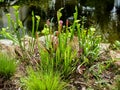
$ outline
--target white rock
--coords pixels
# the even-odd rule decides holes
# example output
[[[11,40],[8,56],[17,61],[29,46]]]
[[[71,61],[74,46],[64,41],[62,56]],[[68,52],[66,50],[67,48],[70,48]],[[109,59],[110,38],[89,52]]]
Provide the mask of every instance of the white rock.
[[[0,39],[0,44],[5,44],[3,45],[9,46],[13,45],[13,41],[12,40],[4,39]]]
[[[108,50],[109,50],[110,44],[111,43],[100,43],[100,53],[102,53]]]

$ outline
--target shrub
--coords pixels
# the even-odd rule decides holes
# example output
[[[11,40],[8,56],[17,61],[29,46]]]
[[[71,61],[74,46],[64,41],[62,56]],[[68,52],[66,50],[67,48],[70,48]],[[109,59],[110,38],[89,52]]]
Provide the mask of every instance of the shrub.
[[[4,54],[0,54],[0,76],[6,78],[10,78],[13,74],[14,76],[14,74],[16,70],[16,64],[15,60],[10,57],[8,57],[8,56]]]

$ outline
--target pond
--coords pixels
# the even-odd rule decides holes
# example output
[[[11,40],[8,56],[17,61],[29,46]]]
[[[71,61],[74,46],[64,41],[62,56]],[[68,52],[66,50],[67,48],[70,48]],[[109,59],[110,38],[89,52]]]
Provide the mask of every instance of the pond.
[[[115,39],[119,40],[120,38],[120,0],[82,0],[44,0],[45,1],[39,0],[7,0],[1,3],[0,12],[0,28],[8,26],[7,25],[7,19],[6,15],[7,13],[11,13],[13,18],[15,18],[14,13],[14,9],[11,7],[14,5],[20,5],[19,14],[20,12],[20,18],[27,29],[31,29],[31,24],[32,20],[31,19],[31,14],[33,10],[35,14],[36,15],[40,15],[41,18],[40,29],[42,29],[47,19],[53,20],[55,26],[57,23],[56,13],[59,8],[63,7],[65,8],[61,11],[63,15],[62,16],[61,18],[65,24],[67,18],[71,23],[73,20],[73,14],[75,11],[75,6],[78,6],[78,11],[79,15],[78,16],[79,20],[82,16],[86,16],[85,23],[86,21],[85,26],[87,28],[90,26],[94,26],[98,32],[98,33],[102,33],[104,40],[108,40],[110,42],[114,42]]]

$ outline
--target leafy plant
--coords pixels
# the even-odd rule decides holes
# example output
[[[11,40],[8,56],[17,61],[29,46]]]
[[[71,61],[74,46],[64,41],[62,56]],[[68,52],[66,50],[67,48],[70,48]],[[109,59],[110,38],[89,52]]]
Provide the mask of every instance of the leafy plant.
[[[68,37],[66,37],[66,39],[63,37],[61,37],[65,40],[60,42],[61,39],[59,38],[59,43],[60,49],[61,49],[63,42],[61,45],[60,43],[65,41],[66,43],[67,41],[67,40],[69,37],[71,42],[72,41],[74,36],[78,37],[79,47],[78,53],[80,53],[80,57],[79,55],[81,61],[81,65],[85,64],[89,64],[89,65],[93,63],[94,61],[98,59],[99,55],[100,48],[99,47],[101,41],[101,37],[100,35],[96,35],[95,32],[95,28],[91,27],[89,29],[85,29],[84,27],[84,23],[85,17],[82,17],[81,20],[79,20],[77,19],[78,15],[78,11],[76,6],[75,8],[76,12],[74,14],[74,19],[73,26],[72,24],[69,28],[70,29],[69,31],[67,26],[66,27],[66,35],[70,36]],[[61,16],[62,16],[60,12],[61,10],[62,9],[58,10],[57,14],[58,18],[58,21],[59,21]],[[60,26],[58,22],[58,29],[60,34],[58,35],[60,36],[61,33],[59,29],[60,29]],[[77,35],[75,35],[75,31],[77,31]],[[67,43],[66,44],[67,46]]]
[[[44,72],[37,70],[39,71],[35,71],[31,68],[29,68],[27,72],[28,72],[28,76],[21,79],[21,81],[24,87],[24,90],[64,90],[65,86],[66,86],[65,82],[62,81],[60,77],[60,75],[57,71],[56,73],[49,69],[51,71],[42,71]]]
[[[2,36],[2,37],[12,40],[14,43],[19,44],[18,40],[17,39],[14,35],[13,36],[11,32],[10,34],[7,30],[7,28],[2,28],[0,33]]]
[[[57,50],[56,49],[55,59],[54,59],[56,64],[55,67],[60,69],[61,73],[65,76],[63,77],[67,77],[72,73],[73,73],[76,67],[76,65],[78,62],[79,61],[75,58],[77,54],[77,51],[76,50],[72,50],[72,48],[68,42],[67,44],[68,40],[68,37],[64,36],[63,36],[62,32],[61,35],[59,37],[59,44]]]
[[[70,74],[71,74],[75,71],[76,65],[78,62],[77,58],[76,60],[77,52],[77,51],[72,49],[71,45],[72,41],[71,39],[70,41],[70,36],[68,31],[66,28],[67,32],[65,34],[62,30],[62,24],[61,26],[59,22],[58,25],[58,34],[57,36],[47,35],[45,37],[46,41],[45,39],[46,43],[45,48],[47,50],[41,50],[43,49],[39,48],[40,52],[41,62],[41,68],[45,70],[48,70],[48,68],[52,68],[55,72],[56,70],[61,72],[61,76],[64,78],[68,78]],[[62,15],[60,11],[62,11],[60,10],[62,9],[58,10],[57,14],[58,18],[58,23],[60,20],[60,18]],[[44,33],[46,30],[46,29],[44,29]],[[48,29],[50,28],[46,28]]]
[[[36,42],[37,37],[38,38],[37,34],[40,20],[40,16],[35,15],[37,16],[34,15],[34,12],[32,12],[32,31],[31,35],[32,37],[29,43],[30,44],[29,47],[30,52],[33,54]],[[35,18],[36,17],[36,19],[37,19],[35,24]],[[36,26],[36,30],[35,28]]]
[[[112,48],[115,49],[119,50],[120,48],[120,41],[116,40],[113,44]]]
[[[80,49],[82,49],[82,53],[80,58],[84,61],[82,62],[90,65],[94,62],[94,61],[98,59],[99,56],[100,46],[99,47],[101,40],[101,36],[95,35],[95,28],[91,28],[87,30],[86,30],[83,28],[80,29],[80,25],[78,23],[77,25],[78,31],[79,45]]]
[[[7,14],[8,22],[8,27],[4,28],[3,27],[0,33],[1,34],[3,34],[1,35],[8,39],[13,40],[14,43],[18,44],[21,48],[22,50],[24,48],[22,44],[21,38],[24,36],[25,36],[25,29],[23,25],[21,20],[19,18],[19,13],[18,9],[19,11],[19,6],[13,6],[13,7],[15,11],[14,12],[15,16],[15,20],[11,18],[11,15],[9,14]]]
[[[74,14],[74,22],[70,31],[71,31],[71,38],[69,39],[73,39],[74,34],[76,25],[77,24],[76,21],[78,22],[80,20],[77,20],[78,14],[78,10],[76,6],[75,8],[76,12]]]
[[[14,76],[14,74],[16,70],[16,65],[17,67],[15,60],[13,58],[9,57],[5,54],[1,54],[0,52],[0,76],[6,78],[10,78],[13,74]]]
[[[55,55],[53,56],[52,57],[52,59],[48,58],[46,59],[48,63],[50,63],[49,60],[53,63],[50,64],[54,66],[51,66],[55,68],[60,71],[61,71],[61,72],[64,77],[68,77],[75,69],[76,65],[78,62],[75,57],[77,56],[77,50],[72,50],[72,46],[71,48],[70,43],[72,42],[74,35],[75,37],[74,33],[75,29],[77,29],[77,33],[79,34],[77,34],[79,41],[78,39],[79,44],[79,48],[81,51],[81,55],[79,56],[81,61],[81,65],[85,64],[87,65],[91,65],[96,59],[97,61],[97,59],[99,55],[99,46],[101,39],[101,37],[100,36],[96,36],[95,33],[95,28],[91,28],[87,30],[84,29],[84,22],[81,23],[83,24],[79,24],[79,21],[81,20],[77,20],[77,7],[75,8],[76,12],[74,14],[74,22],[72,26],[70,26],[70,30],[69,32],[67,26],[66,29],[66,33],[65,33],[61,30],[62,26],[61,26],[59,22],[58,24],[58,34],[59,32],[57,39],[58,37],[58,44],[56,49],[55,51],[51,44],[53,42],[51,41],[49,48],[46,48],[48,49],[50,48],[51,49],[47,51],[53,51],[50,54],[52,53]],[[60,11],[63,9],[59,9],[61,10],[58,10],[57,15],[58,19],[58,23],[60,20],[60,18],[62,15]],[[41,56],[45,55],[46,54],[42,54]],[[51,57],[52,56],[48,56],[49,57]],[[49,42],[48,40],[47,42]],[[47,54],[49,55],[49,53]],[[44,63],[43,65],[45,65]],[[48,66],[47,64],[46,66]],[[56,52],[53,52],[54,51]]]
[[[0,0],[0,4],[2,2],[4,2],[4,0]]]
[[[46,35],[50,34],[50,30],[47,25],[48,24],[45,24],[43,29],[41,33],[45,35]]]
[[[12,19],[10,14],[7,14],[8,22],[8,27],[4,28],[1,29],[0,34],[4,37],[11,40],[16,44],[20,46],[22,53],[24,53],[22,57],[22,58],[26,58],[28,56],[27,53],[31,55],[29,56],[33,55],[36,42],[38,28],[40,20],[40,17],[36,15],[36,16],[34,14],[34,12],[32,12],[32,28],[31,32],[32,30],[31,35],[33,37],[27,38],[29,37],[25,37],[26,33],[26,31],[25,27],[24,27],[22,22],[19,17],[19,6],[13,6],[14,10],[15,17],[15,21],[13,18]],[[36,24],[35,21],[35,17],[36,17]],[[28,43],[26,46],[26,42]]]
[[[78,60],[75,59],[77,53],[75,52],[77,51],[72,51],[71,47],[68,45],[69,46],[64,46],[66,42],[64,41],[60,41],[62,42],[62,46],[56,48],[58,49],[54,50],[54,48],[49,49],[51,50],[50,52],[46,50],[40,50],[41,65],[39,66],[44,70],[49,70],[49,68],[53,69],[55,71],[57,70],[61,72],[61,74],[63,77],[64,78],[68,78],[71,73],[73,73],[76,67],[76,65],[78,61]],[[60,35],[59,39],[61,37]]]

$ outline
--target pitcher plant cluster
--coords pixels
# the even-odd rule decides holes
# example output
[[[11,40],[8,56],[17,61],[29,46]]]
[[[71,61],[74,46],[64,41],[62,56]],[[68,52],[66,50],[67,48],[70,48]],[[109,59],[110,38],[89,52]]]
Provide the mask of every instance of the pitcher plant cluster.
[[[18,13],[19,7],[17,6],[13,6],[16,19],[12,19],[10,14],[7,14],[8,20],[8,27],[4,28],[0,31],[0,34],[4,37],[11,40],[16,44],[19,45],[23,54],[22,59],[21,57],[21,62],[25,62],[29,63],[30,66],[28,66],[27,71],[27,76],[21,78],[21,88],[22,86],[24,90],[63,90],[67,88],[70,76],[74,73],[75,73],[78,65],[81,67],[83,66],[86,67],[90,67],[99,59],[100,51],[99,53],[100,49],[101,36],[96,34],[95,32],[95,28],[93,27],[88,28],[90,29],[85,29],[84,26],[84,17],[82,17],[81,20],[77,20],[78,15],[78,11],[76,6],[75,8],[76,12],[73,14],[74,20],[73,24],[70,27],[68,24],[68,20],[66,20],[66,25],[63,25],[63,21],[59,19],[63,16],[61,12],[62,8],[57,11],[57,15],[58,27],[56,31],[52,30],[51,22],[48,19],[45,25],[43,30],[41,31],[38,30],[40,20],[39,16],[34,15],[34,12],[32,12],[32,24],[31,37],[29,41],[29,45],[26,50],[25,42],[24,38],[26,34],[26,30],[21,21],[19,18],[19,11]],[[13,75],[15,68],[14,62],[10,63],[13,64],[12,67],[8,65],[11,70],[8,74],[7,70],[3,72],[0,66],[0,74],[4,74]],[[44,46],[43,44],[42,46],[40,42],[39,44],[39,34],[44,36],[45,40]],[[31,59],[30,56],[32,56],[37,53],[39,54],[38,59],[31,57]],[[34,58],[35,63],[30,63]],[[75,48],[74,44],[78,46]],[[5,58],[3,57],[4,58],[0,58],[0,60]],[[9,63],[7,62],[1,62],[4,63]],[[35,23],[35,19],[37,19],[36,21]],[[29,58],[25,58],[28,57],[29,57]]]

